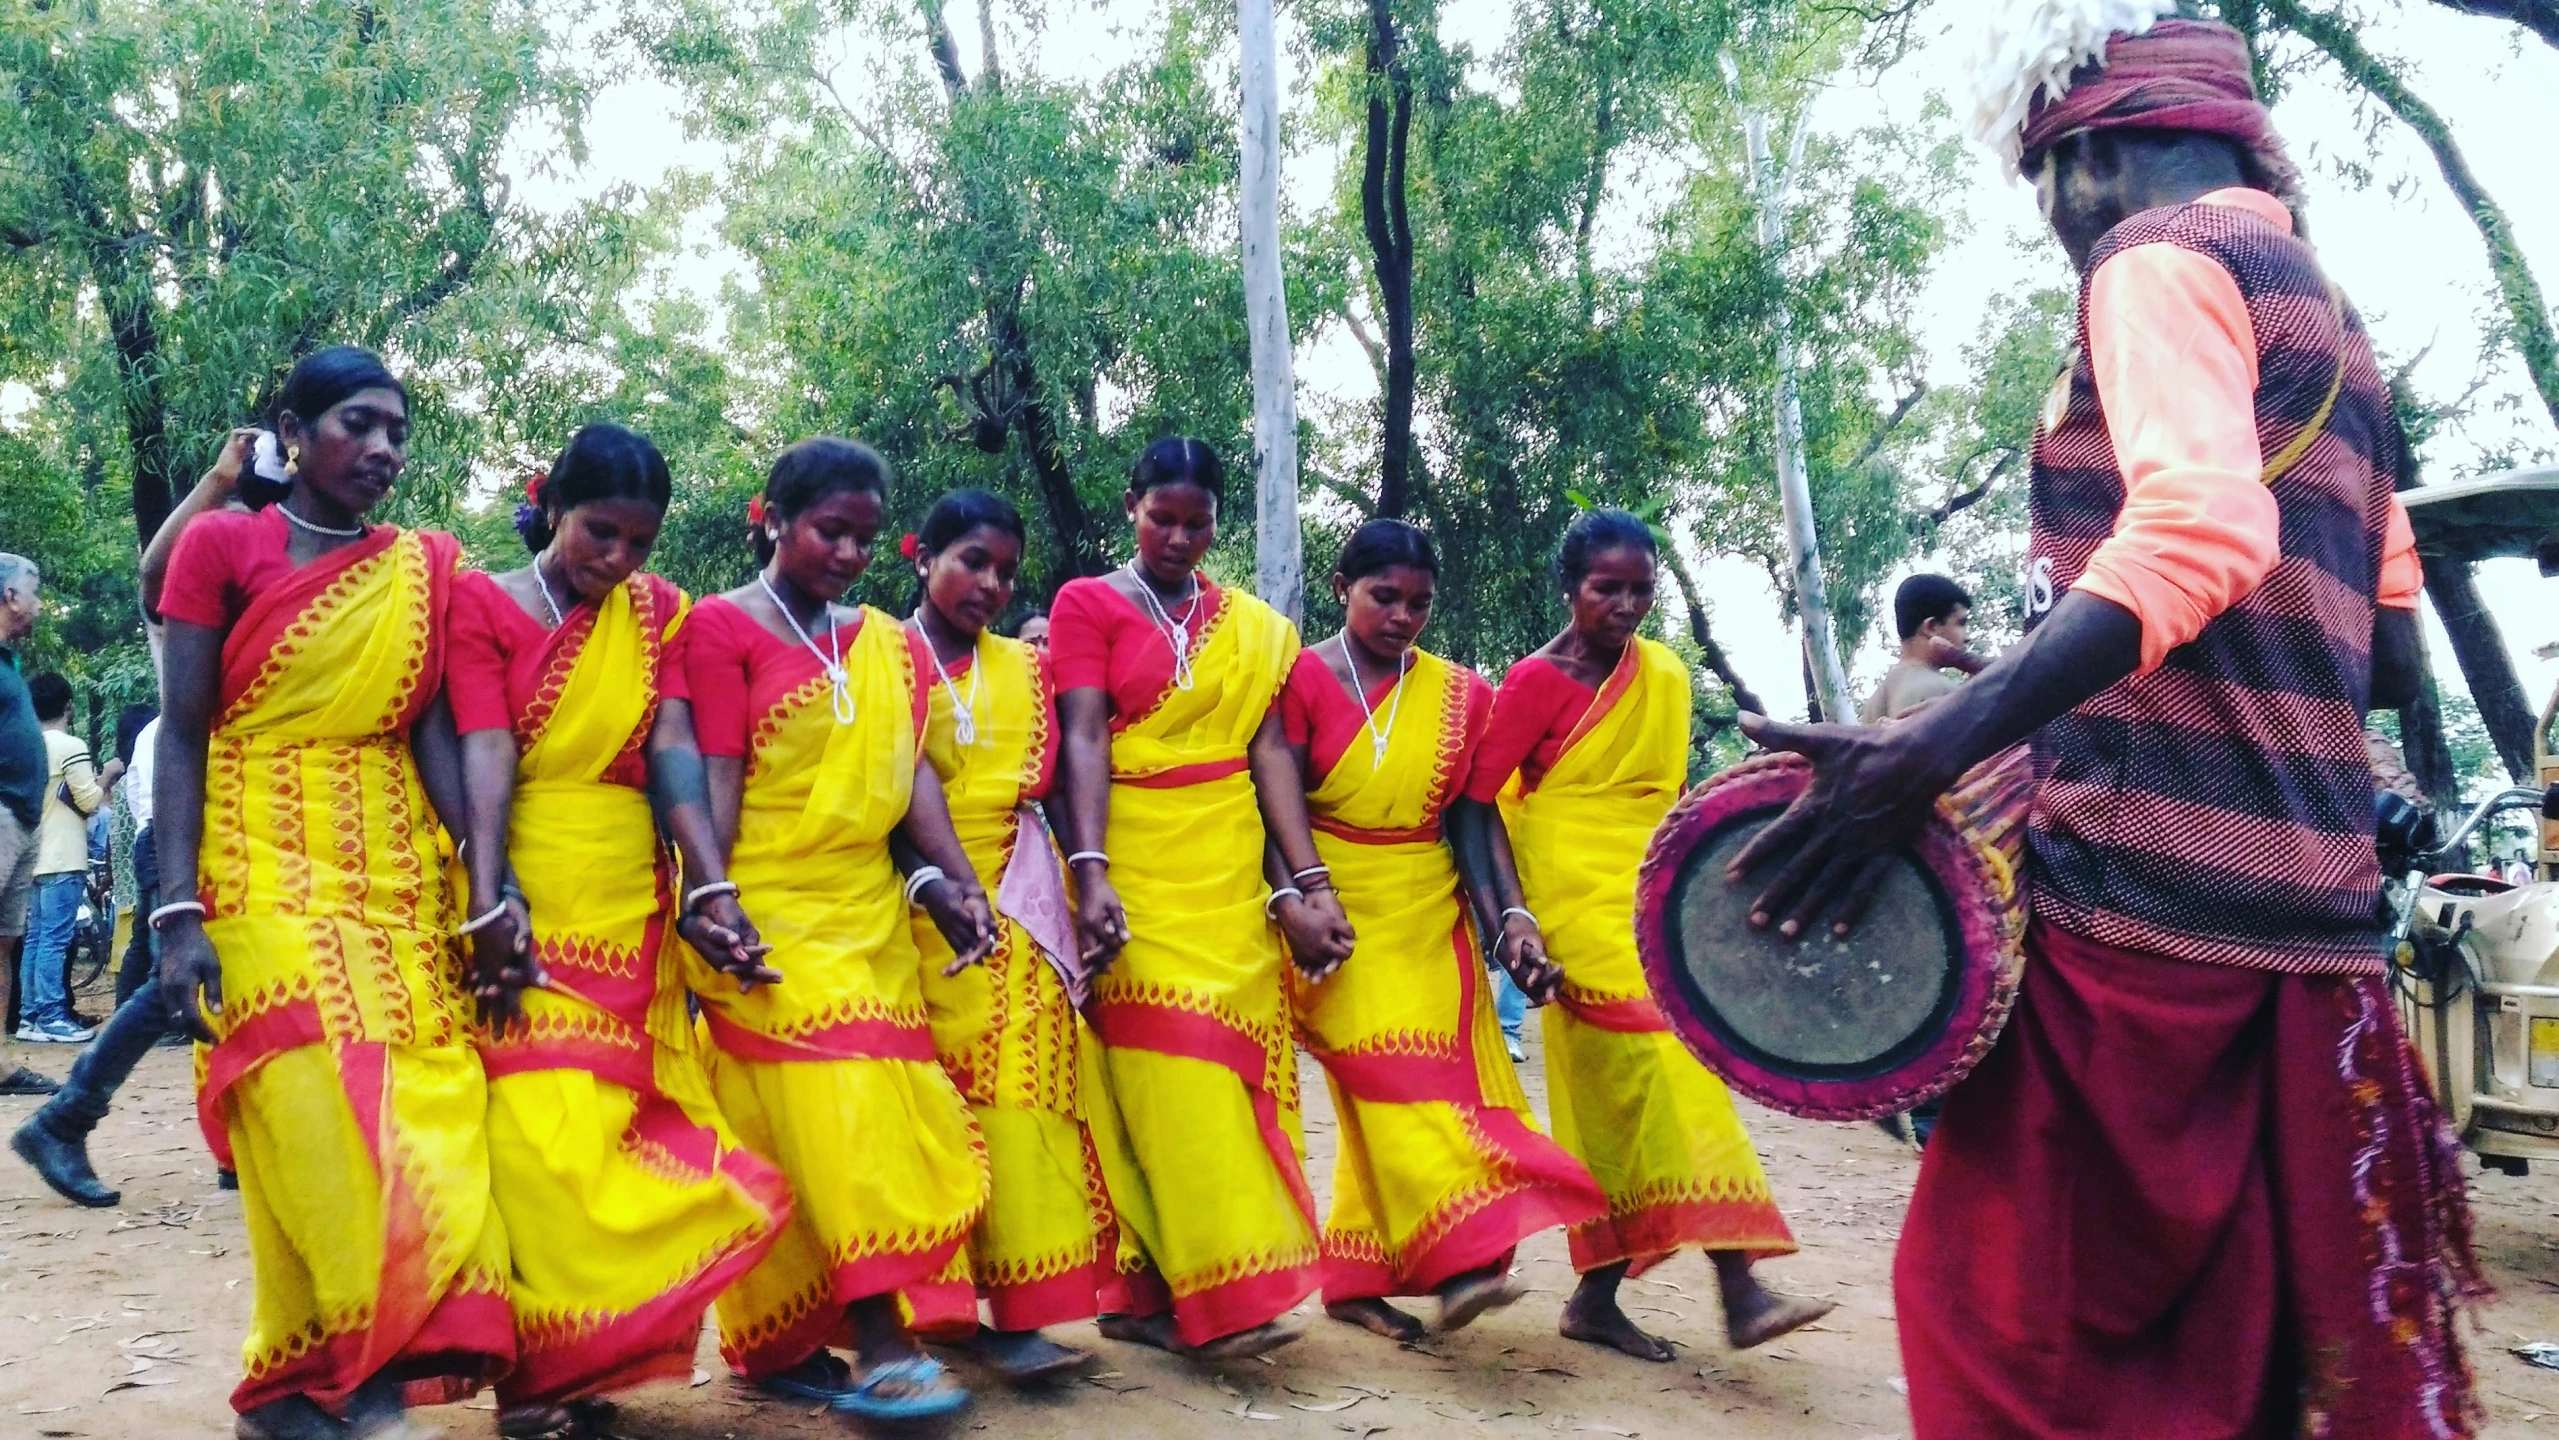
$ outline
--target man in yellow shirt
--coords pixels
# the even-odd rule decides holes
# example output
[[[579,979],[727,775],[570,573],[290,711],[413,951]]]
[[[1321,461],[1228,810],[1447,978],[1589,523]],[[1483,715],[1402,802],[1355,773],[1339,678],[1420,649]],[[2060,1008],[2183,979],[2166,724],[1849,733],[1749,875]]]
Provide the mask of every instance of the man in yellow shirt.
[[[65,963],[84,892],[89,863],[88,821],[106,801],[107,790],[121,777],[122,761],[111,761],[103,772],[95,765],[87,745],[68,731],[73,691],[63,676],[47,673],[31,679],[27,685],[46,748],[48,782],[39,824],[27,934],[20,961],[21,1020],[15,1036],[22,1043],[81,1044],[94,1034],[73,1020],[65,981]]]

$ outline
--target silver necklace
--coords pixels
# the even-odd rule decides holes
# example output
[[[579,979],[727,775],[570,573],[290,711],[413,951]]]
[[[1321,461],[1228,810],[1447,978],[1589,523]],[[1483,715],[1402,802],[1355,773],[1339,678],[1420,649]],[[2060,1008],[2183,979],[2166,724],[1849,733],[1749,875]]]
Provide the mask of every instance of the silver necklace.
[[[554,597],[542,573],[541,558],[538,554],[530,568],[543,600],[551,615],[552,624],[555,629],[564,624],[565,617],[563,610]]]
[[[809,653],[819,661],[830,688],[830,705],[835,720],[839,725],[852,724],[856,716],[855,702],[849,688],[847,672],[842,662],[833,605],[826,605],[830,649],[822,652],[766,577],[758,574],[758,582]]]
[[[1150,621],[1164,636],[1172,652],[1174,688],[1188,693],[1196,687],[1189,654],[1191,638],[1188,627],[1195,617],[1203,595],[1196,575],[1189,577],[1186,608],[1180,622],[1175,621],[1133,561],[1127,568],[1136,585]]]
[[[974,709],[979,696],[983,669],[982,663],[972,663],[971,670],[972,684],[965,700],[959,693],[918,617],[910,617],[908,623],[924,641],[924,647],[932,660],[940,683],[953,702],[955,739],[963,748],[977,745],[978,730]]]
[[[361,538],[366,532],[367,527],[362,522],[350,529],[344,529],[322,526],[297,514],[280,499],[274,507],[291,525],[313,535],[342,539]]]
[[[1346,630],[1339,638],[1344,659],[1352,673],[1355,695],[1362,707],[1365,725],[1372,743],[1373,764],[1382,765],[1399,714],[1403,679],[1409,672],[1412,653],[1408,648],[1400,658],[1383,732],[1379,731],[1375,712],[1367,698],[1365,682]]]

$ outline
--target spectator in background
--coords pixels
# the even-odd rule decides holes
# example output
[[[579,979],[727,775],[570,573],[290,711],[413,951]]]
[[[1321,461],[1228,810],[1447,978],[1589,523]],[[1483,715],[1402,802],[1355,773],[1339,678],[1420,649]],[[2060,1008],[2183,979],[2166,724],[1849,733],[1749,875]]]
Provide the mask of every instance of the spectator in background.
[[[14,982],[29,910],[38,829],[48,773],[46,743],[27,688],[18,672],[15,650],[32,631],[37,615],[40,577],[37,567],[21,556],[0,553],[0,993],[0,1013],[14,1009]],[[12,1063],[0,1077],[0,1095],[51,1094],[57,1088],[53,1081]]]
[[[152,831],[152,754],[158,735],[157,711],[149,705],[128,706],[119,718],[118,752],[128,765],[118,796],[132,827],[129,870],[133,888],[129,909],[133,921],[129,943],[119,967],[116,993],[119,1006],[152,977],[156,962],[145,917],[157,906],[157,866]]]
[[[1959,682],[1944,673],[1949,669],[1975,674],[1989,662],[1967,650],[1971,596],[1949,576],[1923,573],[1904,580],[1895,593],[1894,610],[1901,646],[1898,660],[1860,710],[1860,720],[1869,726],[1896,718],[1954,690]]]
[[[46,751],[47,777],[39,823],[26,938],[18,966],[22,1014],[15,1038],[24,1043],[81,1044],[95,1033],[73,1021],[66,985],[66,960],[85,890],[90,860],[89,819],[105,805],[107,790],[123,774],[122,760],[110,761],[103,772],[97,767],[86,744],[68,731],[73,695],[70,683],[58,674],[38,674],[27,685]]]

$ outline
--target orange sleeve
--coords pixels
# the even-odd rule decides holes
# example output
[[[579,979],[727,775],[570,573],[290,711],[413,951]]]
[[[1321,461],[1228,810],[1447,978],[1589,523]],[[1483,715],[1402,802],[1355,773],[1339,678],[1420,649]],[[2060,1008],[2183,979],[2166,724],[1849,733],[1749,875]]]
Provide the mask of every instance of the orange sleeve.
[[[2423,585],[2423,573],[2416,550],[2410,519],[2401,501],[2394,494],[2390,499],[2378,584],[2377,603],[2383,607],[2407,610],[2416,610]]]
[[[2087,329],[2088,354],[2107,428],[2126,484],[2126,499],[2112,536],[2097,549],[2075,586],[2125,607],[2142,626],[2142,671],[2149,671],[2262,581],[2279,557],[2279,510],[2261,475],[2263,461],[2255,430],[2256,349],[2247,307],[2232,276],[2214,260],[2170,244],[2156,243],[2123,250],[2107,260],[2091,279]]]

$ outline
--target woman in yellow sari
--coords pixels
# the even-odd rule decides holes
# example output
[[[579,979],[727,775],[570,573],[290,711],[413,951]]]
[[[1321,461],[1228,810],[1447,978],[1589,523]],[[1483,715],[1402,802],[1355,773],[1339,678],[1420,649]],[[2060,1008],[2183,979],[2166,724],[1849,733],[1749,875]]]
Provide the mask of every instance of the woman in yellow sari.
[[[1122,1309],[1103,1320],[1104,1335],[1220,1358],[1260,1354],[1299,1337],[1281,1318],[1321,1283],[1320,1231],[1297,1145],[1295,1072],[1276,918],[1304,963],[1320,967],[1348,951],[1351,935],[1312,846],[1302,783],[1273,705],[1300,648],[1293,626],[1259,600],[1206,583],[1195,571],[1213,540],[1223,475],[1214,453],[1195,439],[1160,439],[1142,455],[1124,501],[1136,531],[1136,560],[1107,577],[1074,580],[1057,593],[1050,634],[1060,693],[1063,840],[1078,884],[1077,936],[1087,962],[1117,961],[1095,982],[1093,1010],[1108,1101],[1088,1107],[1119,1224]]]
[[[612,1410],[601,1396],[650,1381],[688,1378],[704,1314],[715,1296],[768,1250],[789,1210],[788,1186],[773,1167],[741,1147],[718,1117],[697,1050],[676,936],[749,985],[762,978],[754,932],[727,891],[692,730],[680,648],[689,599],[672,583],[637,572],[655,542],[671,490],[667,465],[646,438],[607,424],[581,429],[517,513],[534,562],[499,576],[470,571],[457,584],[448,691],[462,740],[470,814],[470,913],[495,917],[474,932],[482,977],[530,969],[539,988],[498,994],[501,1024],[482,1028],[493,1192],[510,1236],[518,1366],[499,1386],[501,1436],[587,1440],[604,1435]],[[683,908],[660,826],[683,856]]]
[[[1332,581],[1346,617],[1343,632],[1302,652],[1280,703],[1288,736],[1307,778],[1315,844],[1358,938],[1350,956],[1330,978],[1293,984],[1298,1034],[1325,1069],[1339,1126],[1331,1210],[1323,1233],[1327,1313],[1406,1343],[1423,1337],[1421,1321],[1386,1302],[1389,1295],[1435,1294],[1443,1332],[1518,1298],[1509,1260],[1518,1242],[1545,1228],[1593,1220],[1607,1204],[1582,1165],[1536,1130],[1502,1043],[1466,901],[1523,991],[1546,994],[1557,979],[1526,909],[1497,813],[1461,793],[1493,699],[1482,677],[1416,647],[1435,600],[1438,560],[1419,529],[1392,519],[1368,522],[1349,539]]]
[[[1766,1291],[1751,1274],[1751,1259],[1797,1248],[1724,1085],[1679,1044],[1651,999],[1636,952],[1633,923],[1637,871],[1653,831],[1685,786],[1692,696],[1687,670],[1668,649],[1635,633],[1653,606],[1657,549],[1650,530],[1625,511],[1595,510],[1573,522],[1557,565],[1571,624],[1507,673],[1468,792],[1481,800],[1499,797],[1528,909],[1536,915],[1563,982],[1544,1022],[1549,1101],[1557,1139],[1587,1165],[1608,1199],[1608,1213],[1569,1231],[1571,1255],[1583,1279],[1564,1309],[1562,1334],[1659,1362],[1673,1358],[1670,1346],[1636,1327],[1617,1302],[1619,1282],[1692,1245],[1711,1253],[1732,1345],[1749,1348],[1821,1316],[1830,1305]]]
[[[199,1119],[219,1162],[237,1171],[255,1287],[243,1380],[232,1396],[241,1436],[283,1440],[406,1434],[405,1403],[456,1398],[503,1373],[515,1356],[504,1229],[490,1202],[483,1071],[470,1041],[437,826],[462,823],[459,753],[441,691],[449,598],[460,550],[450,536],[366,523],[406,463],[406,392],[372,354],[341,346],[304,358],[287,379],[276,427],[293,477],[288,495],[262,510],[199,514],[179,539],[160,602],[167,624],[155,808],[168,902],[148,918],[161,934],[160,985],[181,1020],[209,1049],[199,1089]]]
[[[996,886],[998,941],[984,963],[946,976],[940,969],[954,957],[938,926],[919,915],[912,929],[925,960],[924,993],[939,1056],[977,1117],[993,1178],[988,1206],[957,1259],[962,1301],[983,1298],[991,1323],[977,1333],[976,1350],[1008,1379],[1027,1382],[1087,1367],[1091,1352],[1050,1342],[1040,1328],[1093,1317],[1114,1265],[1112,1216],[1083,1117],[1081,1021],[1075,1003],[1085,996],[1060,862],[1037,807],[1049,793],[1058,748],[1045,655],[987,628],[1009,605],[1026,535],[1012,505],[981,490],[944,495],[908,542],[920,585],[910,624],[931,649],[931,713],[925,749],[943,784],[955,829],[977,873]]]
[[[686,666],[716,826],[728,852],[728,878],[760,928],[780,981],[747,991],[703,966],[693,981],[713,1043],[712,1080],[720,1110],[743,1142],[788,1177],[795,1209],[775,1248],[717,1301],[723,1353],[733,1368],[769,1390],[874,1420],[920,1420],[957,1411],[969,1397],[919,1345],[913,1331],[972,1324],[975,1305],[942,1281],[986,1201],[987,1165],[974,1120],[935,1053],[907,911],[921,903],[953,944],[952,970],[981,961],[995,939],[988,902],[952,826],[937,774],[923,753],[931,653],[890,615],[835,603],[868,566],[885,507],[888,468],[870,448],[830,437],[800,442],[779,456],[751,515],[761,571],[752,583],[697,605],[687,627]],[[920,862],[903,884],[889,847],[895,830]],[[858,1350],[851,1368],[826,1348],[842,1337]]]

